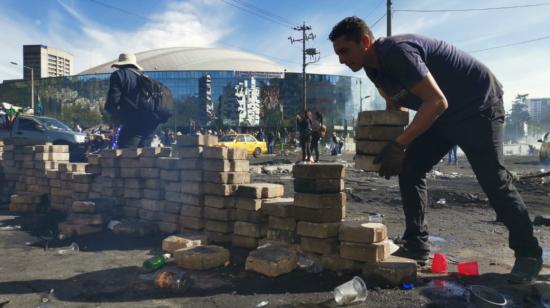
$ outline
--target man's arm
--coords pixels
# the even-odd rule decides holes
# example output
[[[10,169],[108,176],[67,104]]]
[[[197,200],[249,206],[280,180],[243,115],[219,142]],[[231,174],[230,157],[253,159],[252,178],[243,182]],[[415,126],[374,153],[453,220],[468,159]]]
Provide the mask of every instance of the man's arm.
[[[106,101],[104,108],[108,114],[112,121],[118,121],[117,116],[119,112],[120,101],[122,96],[122,86],[120,78],[117,73],[113,73],[110,78],[109,88]]]
[[[430,72],[418,83],[408,90],[420,99],[422,103],[410,125],[407,128],[395,141],[400,144],[407,145],[430,128],[437,119],[448,107],[448,103],[443,93]]]
[[[377,89],[381,96],[385,99],[386,105],[386,110],[388,111],[392,110],[407,111],[407,108],[405,108],[401,106],[397,103],[391,100],[391,99],[381,88],[377,88]]]

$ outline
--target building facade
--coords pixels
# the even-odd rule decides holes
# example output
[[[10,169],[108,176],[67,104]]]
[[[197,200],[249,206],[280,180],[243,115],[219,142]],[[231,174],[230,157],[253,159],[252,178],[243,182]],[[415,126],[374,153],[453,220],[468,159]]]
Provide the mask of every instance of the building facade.
[[[23,45],[23,65],[29,67],[33,67],[34,79],[51,77],[68,76],[72,75],[73,56],[65,51],[43,45]],[[30,70],[23,69],[23,75],[25,80],[31,80]]]
[[[525,100],[527,105],[529,114],[532,120],[530,121],[539,122],[543,119],[550,119],[550,98],[531,98]]]
[[[147,75],[160,81],[172,90],[175,106],[175,113],[166,126],[178,129],[202,127],[258,127],[278,129],[283,127],[294,130],[296,114],[303,113],[301,73],[285,73],[282,67],[265,59],[235,51],[203,49],[196,53],[194,49],[176,49],[170,48],[135,55]],[[35,92],[40,98],[43,114],[58,118],[70,125],[92,126],[102,121],[104,105],[111,71],[111,62],[74,76],[39,79],[35,81]],[[307,108],[324,114],[325,124],[330,127],[346,127],[352,129],[359,110],[360,95],[371,95],[370,99],[363,102],[363,110],[384,109],[385,105],[372,84],[355,77],[323,74],[307,74]],[[11,81],[0,85],[0,100],[23,106],[29,105],[30,81]]]

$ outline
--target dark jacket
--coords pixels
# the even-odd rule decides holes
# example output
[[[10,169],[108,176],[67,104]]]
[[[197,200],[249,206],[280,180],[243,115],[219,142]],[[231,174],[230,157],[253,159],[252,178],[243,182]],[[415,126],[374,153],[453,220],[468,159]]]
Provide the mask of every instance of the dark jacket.
[[[151,114],[145,113],[137,109],[137,102],[139,90],[138,81],[138,74],[127,67],[122,67],[111,74],[109,88],[107,98],[105,105],[105,110],[110,114],[113,119],[123,125],[127,130],[131,130],[138,134],[150,134],[155,130],[158,124]],[[137,69],[133,68],[132,69],[137,71]]]
[[[312,132],[312,123],[310,119],[306,117],[302,117],[302,118],[297,119],[297,123],[300,135],[300,138],[306,138],[310,136]]]

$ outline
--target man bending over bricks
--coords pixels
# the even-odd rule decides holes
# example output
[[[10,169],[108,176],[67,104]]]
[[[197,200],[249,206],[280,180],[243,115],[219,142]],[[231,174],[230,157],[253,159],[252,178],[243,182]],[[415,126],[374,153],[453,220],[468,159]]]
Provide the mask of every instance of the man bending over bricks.
[[[456,143],[465,153],[482,188],[487,195],[490,203],[509,230],[509,247],[514,250],[516,259],[509,280],[514,283],[528,283],[535,280],[542,267],[542,250],[533,234],[533,228],[524,203],[503,163],[503,135],[504,111],[501,84],[486,66],[468,54],[445,42],[411,34],[374,39],[371,31],[363,20],[357,17],[347,17],[335,25],[329,36],[340,62],[355,72],[363,69],[385,99],[388,110],[408,108],[418,111],[413,120],[402,134],[387,145],[374,162],[380,164],[379,175],[388,178],[398,175],[400,189],[406,221],[406,229],[403,236],[404,246],[395,254],[414,259],[424,265],[429,256],[428,231],[424,216],[427,200],[426,173],[446,155]]]

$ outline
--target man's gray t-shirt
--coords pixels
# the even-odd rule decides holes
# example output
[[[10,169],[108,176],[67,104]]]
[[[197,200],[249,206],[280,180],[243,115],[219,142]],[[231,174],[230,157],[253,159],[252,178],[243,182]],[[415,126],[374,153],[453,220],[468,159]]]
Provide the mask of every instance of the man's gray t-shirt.
[[[364,67],[367,75],[375,85],[403,107],[418,110],[422,101],[407,90],[411,88],[423,79],[430,72],[447,99],[448,108],[441,116],[438,121],[448,123],[462,120],[490,107],[495,104],[501,104],[503,92],[501,85],[490,70],[483,64],[468,54],[445,42],[416,35],[407,34],[376,39],[374,46],[380,67],[376,69]]]

